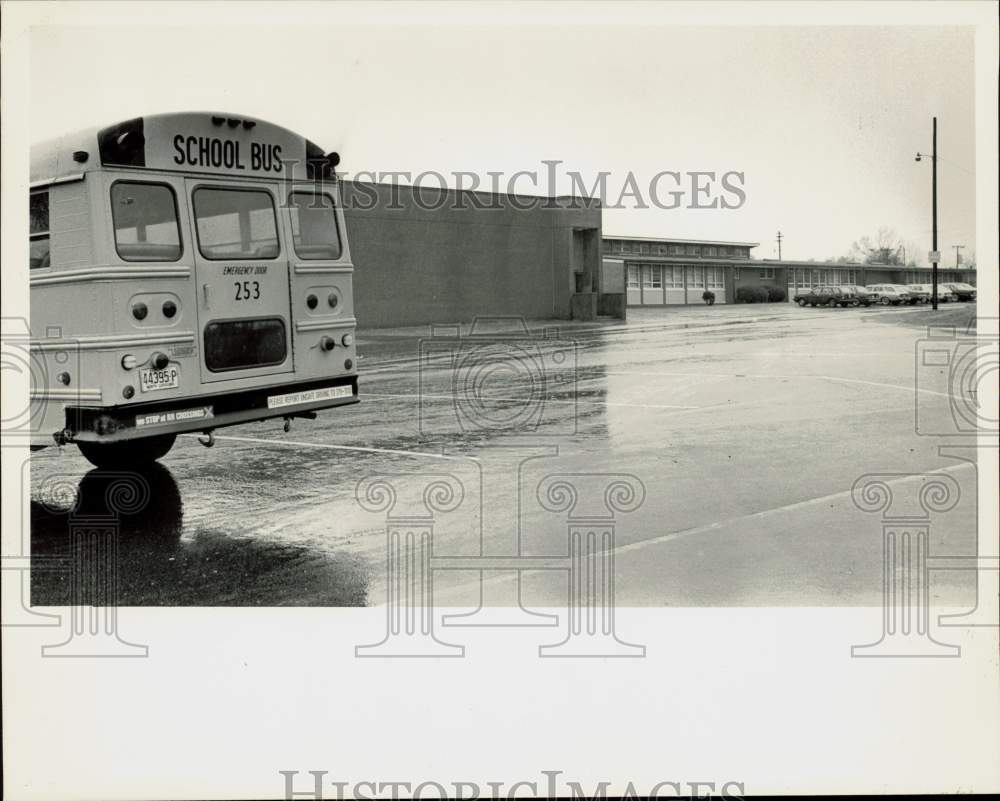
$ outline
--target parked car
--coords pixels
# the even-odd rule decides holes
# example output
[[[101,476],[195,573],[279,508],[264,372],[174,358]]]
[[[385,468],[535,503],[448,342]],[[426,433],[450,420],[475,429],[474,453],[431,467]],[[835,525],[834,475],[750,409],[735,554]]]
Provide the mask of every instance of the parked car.
[[[958,300],[957,295],[945,284],[938,284],[938,298],[939,302],[953,302]],[[932,293],[932,284],[918,284],[909,286],[913,289],[918,288],[927,293],[927,300],[924,302],[930,302]]]
[[[910,300],[910,293],[900,286],[891,284],[881,284],[877,285],[872,285],[867,287],[868,291],[876,298],[877,302],[885,306],[906,303]]]
[[[843,307],[849,305],[858,306],[861,302],[855,293],[851,291],[852,287],[842,286],[819,286],[797,294],[792,299],[801,306],[823,306],[834,307],[839,306]]]
[[[920,284],[909,284],[904,287],[910,293],[911,297],[910,301],[912,305],[929,303],[931,299],[931,287]]]
[[[869,306],[877,302],[876,298],[870,293],[866,287],[858,285],[844,285],[843,288],[853,293],[857,299],[860,305]]]
[[[964,302],[976,300],[977,293],[976,288],[966,283],[948,283],[943,286],[948,287],[956,296],[958,300]]]

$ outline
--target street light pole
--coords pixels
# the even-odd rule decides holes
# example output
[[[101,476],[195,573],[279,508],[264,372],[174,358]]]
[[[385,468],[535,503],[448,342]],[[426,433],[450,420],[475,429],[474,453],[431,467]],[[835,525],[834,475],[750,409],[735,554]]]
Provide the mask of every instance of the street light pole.
[[[956,260],[955,264],[956,270],[959,268],[960,262],[960,256],[959,251],[965,247],[964,245],[952,245],[956,251]]]
[[[778,259],[781,262],[781,244],[783,237],[782,233],[779,230],[777,233]]]
[[[932,250],[936,256],[938,248],[937,213],[937,120],[935,115],[933,119],[932,182]],[[936,258],[932,263],[932,309],[936,311],[938,307],[938,262]]]

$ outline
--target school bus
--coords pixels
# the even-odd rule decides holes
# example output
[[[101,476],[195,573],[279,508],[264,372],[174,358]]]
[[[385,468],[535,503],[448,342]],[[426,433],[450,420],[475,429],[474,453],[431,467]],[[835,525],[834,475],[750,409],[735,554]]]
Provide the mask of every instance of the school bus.
[[[317,411],[358,402],[351,259],[335,173],[339,156],[280,126],[245,116],[207,112],[152,115],[62,137],[32,148],[30,196],[30,322],[31,382],[30,443],[32,448],[75,443],[89,461],[100,467],[136,466],[164,457],[180,433],[202,433],[202,444],[213,444],[213,429],[270,418],[314,417]]]

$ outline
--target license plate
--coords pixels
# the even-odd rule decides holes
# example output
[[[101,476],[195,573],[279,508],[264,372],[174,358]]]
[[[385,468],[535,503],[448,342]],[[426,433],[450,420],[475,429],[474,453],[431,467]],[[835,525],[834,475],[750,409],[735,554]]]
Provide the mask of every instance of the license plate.
[[[149,368],[139,370],[140,388],[142,392],[147,392],[175,388],[179,387],[179,368],[172,366],[161,370]]]
[[[353,397],[353,391],[350,385],[328,387],[268,397],[267,404],[269,409],[314,402],[349,397]]]

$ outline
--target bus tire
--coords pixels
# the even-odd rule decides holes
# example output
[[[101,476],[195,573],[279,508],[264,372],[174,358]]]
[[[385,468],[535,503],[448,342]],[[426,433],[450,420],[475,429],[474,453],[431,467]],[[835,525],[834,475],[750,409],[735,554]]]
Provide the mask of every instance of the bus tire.
[[[175,433],[112,443],[77,442],[78,447],[85,458],[96,467],[106,469],[137,468],[149,465],[166,455],[174,444],[176,437]]]

